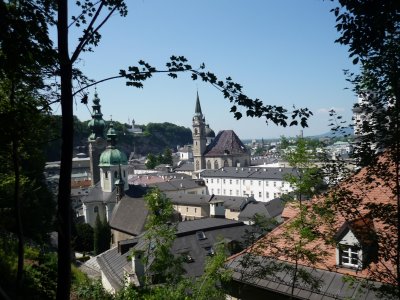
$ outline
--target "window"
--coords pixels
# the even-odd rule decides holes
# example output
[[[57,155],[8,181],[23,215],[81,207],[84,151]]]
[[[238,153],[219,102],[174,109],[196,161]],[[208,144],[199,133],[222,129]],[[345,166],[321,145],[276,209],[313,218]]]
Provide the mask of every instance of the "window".
[[[114,178],[118,178],[118,172],[116,170],[114,173]]]
[[[261,186],[261,181],[257,182],[259,183],[259,186]]]
[[[196,170],[199,170],[200,169],[200,165],[198,160],[196,160]]]
[[[209,182],[207,178],[206,181],[207,185]]]
[[[276,181],[274,181],[274,187],[276,187]]]
[[[220,189],[218,189],[217,192],[218,196],[220,193]]]
[[[195,210],[195,213],[197,213],[197,208],[193,209]]]
[[[211,161],[208,160],[207,163],[207,169],[211,169]]]
[[[229,165],[228,160],[224,160],[224,167],[228,167]]]
[[[250,185],[253,185],[253,180],[251,180],[250,183]]]
[[[243,184],[245,184],[245,180],[243,180]]]
[[[211,183],[213,183],[213,179],[211,179]]]
[[[230,178],[229,183],[232,184],[232,179],[231,180]]]
[[[274,198],[277,198],[277,194],[275,192],[274,194]]]
[[[261,199],[262,196],[262,192],[259,192],[259,196]]]
[[[219,183],[219,179],[217,179],[217,183]]]
[[[237,178],[236,183],[237,184],[239,184],[239,180]]]
[[[202,240],[206,239],[206,235],[205,235],[204,231],[197,231],[196,234],[198,240]]]
[[[211,194],[214,194],[214,189],[211,189]]]
[[[268,200],[269,196],[269,192],[266,192],[266,197]]]
[[[223,195],[226,195],[226,190],[224,188],[223,192]]]
[[[219,169],[219,165],[217,160],[215,160],[214,163],[214,169]]]
[[[230,190],[229,193],[229,195],[232,195],[232,190]]]
[[[236,196],[239,196],[239,190],[236,190]]]
[[[189,209],[187,208],[189,207],[186,207],[186,211],[187,213]]]
[[[206,252],[207,257],[208,256],[212,256],[214,255],[214,251],[212,247],[210,246],[204,248]]]
[[[358,253],[359,249],[357,246],[344,245],[340,244],[339,247],[339,254],[340,264],[345,266],[352,267],[359,267],[359,257]]]
[[[96,207],[95,205],[94,209],[94,213],[98,213],[98,209],[99,210],[97,205]]]
[[[281,187],[284,187],[284,182],[282,180],[281,184]]]
[[[105,179],[108,179],[108,172],[106,172],[108,171],[104,172],[105,176]]]
[[[227,183],[226,182],[225,178],[224,180],[223,178],[223,184]]]
[[[265,182],[267,187],[268,185],[269,187],[269,182],[268,181]]]

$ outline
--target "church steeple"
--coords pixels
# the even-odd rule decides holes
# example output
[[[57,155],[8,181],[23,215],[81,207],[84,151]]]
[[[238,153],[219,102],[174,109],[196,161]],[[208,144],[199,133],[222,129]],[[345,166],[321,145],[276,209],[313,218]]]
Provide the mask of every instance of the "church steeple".
[[[104,134],[105,122],[102,117],[101,109],[100,100],[98,96],[97,91],[95,91],[92,108],[91,120],[89,121],[88,126],[91,132],[88,138],[89,146],[90,165],[92,185],[93,187],[100,179],[99,162],[100,152],[104,149],[105,145]]]
[[[197,94],[195,109],[195,113],[193,117],[193,130],[192,134],[193,140],[193,154],[195,167],[195,171],[197,171],[205,168],[205,164],[204,153],[206,149],[206,145],[207,139],[206,141],[205,126],[205,119],[202,113],[201,108],[198,91]]]
[[[195,110],[195,115],[201,115],[202,117],[202,112],[200,103],[198,91],[197,92],[197,96]]]

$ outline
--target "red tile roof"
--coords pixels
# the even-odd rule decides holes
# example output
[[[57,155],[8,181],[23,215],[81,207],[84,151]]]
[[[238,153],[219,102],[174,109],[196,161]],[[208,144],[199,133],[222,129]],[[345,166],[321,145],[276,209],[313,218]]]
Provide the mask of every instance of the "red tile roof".
[[[312,215],[315,217],[317,238],[305,246],[306,249],[320,257],[312,263],[305,259],[300,259],[299,264],[360,277],[367,277],[373,280],[392,284],[396,284],[396,260],[398,235],[397,212],[397,200],[394,192],[395,177],[391,175],[392,180],[384,180],[373,175],[370,169],[364,168],[357,174],[352,176],[331,190],[329,194],[312,200],[303,206],[309,212],[316,211],[310,208],[323,208],[330,207],[333,214],[330,224],[319,215]],[[292,204],[284,211],[283,216],[289,218],[286,222],[276,228],[266,236],[245,251],[251,251],[258,255],[270,256],[283,261],[294,262],[293,255],[294,245],[300,241],[300,233],[292,229],[294,223],[298,221],[299,211],[298,205]],[[378,246],[375,259],[361,270],[355,270],[338,266],[336,262],[336,244],[335,237],[343,230],[343,226],[348,226],[363,245],[371,244],[373,236]],[[388,168],[394,175],[394,169],[393,165]]]

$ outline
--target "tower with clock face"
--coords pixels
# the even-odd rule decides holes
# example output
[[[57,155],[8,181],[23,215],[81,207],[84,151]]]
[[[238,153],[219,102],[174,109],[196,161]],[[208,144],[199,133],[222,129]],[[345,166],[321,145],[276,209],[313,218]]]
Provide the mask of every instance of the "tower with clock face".
[[[194,168],[195,172],[205,168],[205,160],[203,155],[206,149],[206,145],[207,141],[205,133],[205,119],[202,113],[198,92],[197,94],[196,105],[195,109],[195,113],[192,120],[192,124],[193,130],[192,134],[193,138],[193,148]]]

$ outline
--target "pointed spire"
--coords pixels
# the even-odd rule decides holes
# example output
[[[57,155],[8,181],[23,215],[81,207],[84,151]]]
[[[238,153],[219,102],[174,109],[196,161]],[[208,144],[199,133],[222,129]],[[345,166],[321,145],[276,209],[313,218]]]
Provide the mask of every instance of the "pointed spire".
[[[89,137],[89,141],[93,141],[100,137],[103,138],[104,136],[104,131],[105,123],[102,117],[101,109],[100,100],[98,96],[97,90],[96,88],[93,100],[92,111],[92,119],[88,124],[89,129],[90,127],[91,133]]]
[[[114,127],[112,120],[111,119],[109,126],[109,128],[107,132],[107,141],[109,144],[107,148],[115,148],[117,141],[117,135],[115,130]]]
[[[202,112],[200,103],[198,91],[197,92],[197,97],[196,101],[195,114],[198,115],[202,115]]]

